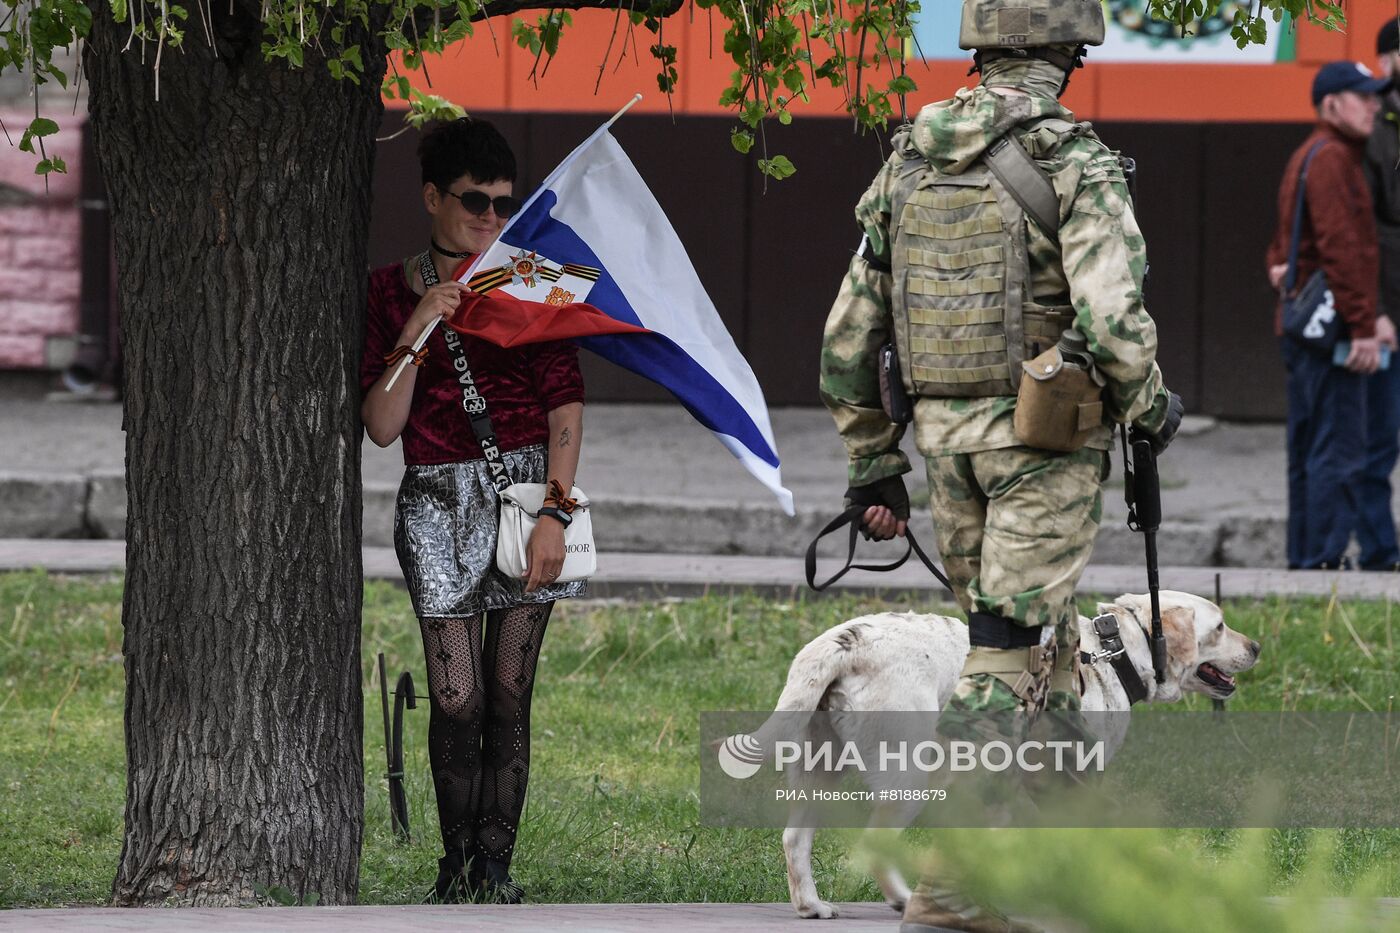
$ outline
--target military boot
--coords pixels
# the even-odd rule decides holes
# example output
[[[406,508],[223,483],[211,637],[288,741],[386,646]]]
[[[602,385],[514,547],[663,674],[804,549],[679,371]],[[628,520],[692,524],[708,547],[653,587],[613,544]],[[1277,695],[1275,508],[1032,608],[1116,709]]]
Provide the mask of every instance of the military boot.
[[[1045,933],[1041,927],[1013,920],[979,905],[942,885],[925,880],[918,885],[906,904],[899,933]]]

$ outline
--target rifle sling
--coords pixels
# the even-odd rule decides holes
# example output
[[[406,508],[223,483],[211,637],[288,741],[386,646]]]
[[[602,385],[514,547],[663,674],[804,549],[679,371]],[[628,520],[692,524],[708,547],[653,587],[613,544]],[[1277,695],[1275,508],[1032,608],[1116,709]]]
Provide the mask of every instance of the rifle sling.
[[[1050,238],[1057,237],[1059,225],[1059,200],[1048,177],[1014,136],[1008,133],[995,142],[986,152],[983,157],[990,170],[1023,209]]]

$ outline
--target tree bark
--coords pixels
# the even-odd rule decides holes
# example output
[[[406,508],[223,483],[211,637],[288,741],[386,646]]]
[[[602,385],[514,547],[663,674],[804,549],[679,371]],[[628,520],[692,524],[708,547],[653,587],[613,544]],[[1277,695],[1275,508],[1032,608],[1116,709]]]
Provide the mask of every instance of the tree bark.
[[[123,51],[130,26],[113,22],[109,4],[98,2],[86,54],[92,125],[113,208],[124,362],[127,489],[127,577],[123,604],[127,786],[124,844],[111,895],[114,905],[232,905],[252,902],[255,884],[280,885],[329,905],[355,902],[363,824],[362,700],[360,654],[361,563],[360,434],[356,369],[361,348],[372,168],[384,56],[367,49],[362,84],[334,80],[311,49],[301,70],[261,55],[262,25],[241,2],[205,5],[216,43],[204,42],[200,10],[192,9],[185,46],[162,55],[157,103],[152,49]]]

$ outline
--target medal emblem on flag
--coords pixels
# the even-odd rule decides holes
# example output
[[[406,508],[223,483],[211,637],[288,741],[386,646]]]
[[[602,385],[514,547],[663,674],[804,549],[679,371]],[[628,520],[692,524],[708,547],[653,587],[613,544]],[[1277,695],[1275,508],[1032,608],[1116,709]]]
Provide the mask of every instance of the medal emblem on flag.
[[[522,285],[533,289],[541,279],[551,282],[556,282],[565,275],[596,282],[601,273],[601,269],[570,263],[552,266],[534,250],[520,249],[503,264],[474,274],[467,282],[468,287],[479,294],[486,294],[496,289],[509,285]]]

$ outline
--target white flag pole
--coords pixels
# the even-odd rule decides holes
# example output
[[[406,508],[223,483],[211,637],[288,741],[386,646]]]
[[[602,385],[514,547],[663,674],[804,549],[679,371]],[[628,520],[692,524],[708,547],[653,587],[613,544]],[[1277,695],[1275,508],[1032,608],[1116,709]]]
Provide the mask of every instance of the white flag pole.
[[[609,128],[622,116],[643,98],[642,93],[637,93],[579,148],[583,148],[596,137]],[[513,223],[516,218],[522,215],[535,199],[546,187],[548,183],[570,159],[566,159],[551,175],[507,222],[498,237],[503,236]],[[440,316],[430,321],[411,348],[416,353],[422,348],[441,320]],[[390,391],[411,360],[406,355],[401,361],[385,388],[386,392]],[[465,273],[468,277],[475,268],[476,262]],[[481,253],[475,260],[479,262]]]

